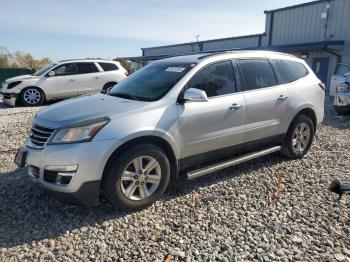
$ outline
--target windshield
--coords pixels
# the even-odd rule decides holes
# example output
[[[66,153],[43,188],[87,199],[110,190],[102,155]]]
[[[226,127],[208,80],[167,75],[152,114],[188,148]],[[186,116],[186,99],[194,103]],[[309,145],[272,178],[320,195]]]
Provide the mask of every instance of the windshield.
[[[134,73],[113,87],[110,92],[110,95],[134,100],[147,101],[154,101],[158,100],[168,93],[175,84],[192,68],[193,64],[182,64],[171,62],[155,62]]]
[[[32,75],[35,76],[39,76],[46,72],[48,70],[52,68],[58,64],[56,63],[51,63],[53,64],[49,64],[37,71]]]

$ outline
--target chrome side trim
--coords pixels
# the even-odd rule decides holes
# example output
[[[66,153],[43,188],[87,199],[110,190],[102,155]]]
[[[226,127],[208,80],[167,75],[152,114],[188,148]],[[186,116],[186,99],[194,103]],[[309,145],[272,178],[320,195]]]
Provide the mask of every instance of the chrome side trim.
[[[236,165],[256,158],[276,152],[281,150],[281,146],[274,146],[274,147],[260,151],[245,155],[241,157],[236,158],[222,162],[192,171],[189,172],[185,175],[188,180],[191,180],[204,175],[217,171],[224,169],[228,167]]]

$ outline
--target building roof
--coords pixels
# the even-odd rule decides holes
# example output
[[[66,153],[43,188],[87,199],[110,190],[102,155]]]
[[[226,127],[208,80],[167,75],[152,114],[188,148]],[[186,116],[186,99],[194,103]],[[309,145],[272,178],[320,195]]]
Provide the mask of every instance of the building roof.
[[[225,49],[194,53],[187,55],[181,54],[183,55],[167,55],[149,56],[127,57],[122,58],[128,60],[135,62],[140,62],[157,60],[166,58],[177,57],[193,57],[193,58],[197,57],[197,59],[206,55],[211,54],[228,52],[237,51],[248,51],[259,50],[278,51],[282,52],[286,51],[290,52],[297,51],[303,51],[322,50],[330,46],[335,46],[344,45],[345,41],[343,40],[328,40],[330,41],[312,42],[296,44],[292,44],[273,46],[260,47],[243,49]]]
[[[316,0],[314,1],[308,2],[300,4],[289,6],[281,8],[274,9],[270,10],[265,10],[264,12],[265,14],[278,11],[281,11],[293,9],[307,6],[321,3],[333,1],[335,0]]]
[[[260,33],[262,34],[253,34],[249,35],[237,36],[222,38],[218,38],[214,39],[204,40],[193,42],[187,42],[176,44],[165,45],[159,46],[155,46],[143,48],[140,49],[142,50],[156,48],[170,47],[174,47],[178,46],[194,44],[198,44],[211,42],[225,40],[231,40],[242,39],[246,38],[257,37],[265,35],[265,33]]]

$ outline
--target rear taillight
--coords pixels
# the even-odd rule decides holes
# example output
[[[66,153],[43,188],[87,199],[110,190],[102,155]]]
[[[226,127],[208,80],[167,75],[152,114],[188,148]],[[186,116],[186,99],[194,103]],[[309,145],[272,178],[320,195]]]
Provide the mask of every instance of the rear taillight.
[[[324,91],[326,90],[325,84],[321,82],[321,83],[318,84],[320,88]]]
[[[128,76],[130,74],[126,71],[124,72],[125,76]]]

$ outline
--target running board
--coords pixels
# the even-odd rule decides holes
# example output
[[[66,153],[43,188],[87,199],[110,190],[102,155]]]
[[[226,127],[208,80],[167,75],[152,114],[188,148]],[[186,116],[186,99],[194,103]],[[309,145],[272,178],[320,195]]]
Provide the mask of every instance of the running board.
[[[274,147],[260,151],[249,154],[236,158],[222,162],[198,169],[186,173],[186,179],[191,180],[204,175],[230,167],[250,160],[279,151],[281,150],[281,146],[274,146]]]

